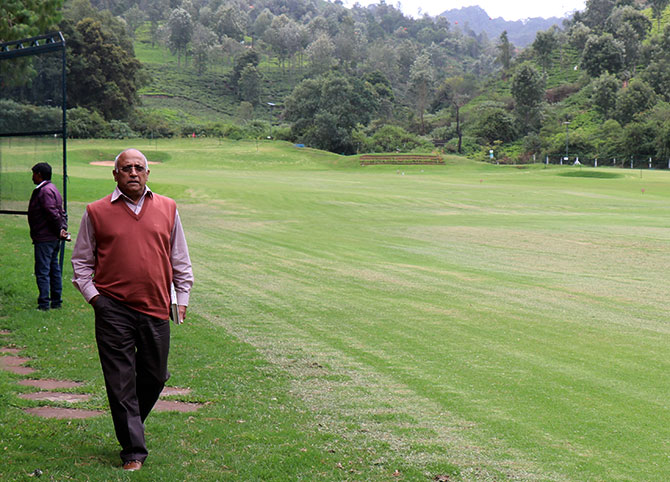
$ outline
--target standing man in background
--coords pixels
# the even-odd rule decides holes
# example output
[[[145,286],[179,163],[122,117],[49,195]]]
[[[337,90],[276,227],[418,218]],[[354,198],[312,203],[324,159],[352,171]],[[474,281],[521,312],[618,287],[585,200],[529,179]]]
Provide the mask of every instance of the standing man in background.
[[[39,292],[38,301],[38,309],[42,311],[61,308],[62,303],[62,272],[59,260],[59,255],[61,240],[70,239],[67,230],[67,217],[64,211],[62,197],[56,186],[51,182],[52,174],[52,168],[48,163],[42,162],[32,166],[32,180],[36,186],[30,198],[28,210],[28,220],[31,238],[34,245],[34,255],[35,259],[34,272]]]
[[[122,448],[121,455],[124,471],[140,470],[148,454],[144,434],[144,422],[157,400],[169,376],[167,367],[170,332],[169,320],[172,282],[176,291],[179,323],[185,318],[193,276],[187,245],[176,204],[172,199],[153,193],[146,185],[149,174],[147,158],[137,149],[127,149],[117,156],[112,174],[117,185],[113,193],[87,206],[83,216],[72,257],[74,273],[73,283],[94,308],[96,340],[117,438]]]

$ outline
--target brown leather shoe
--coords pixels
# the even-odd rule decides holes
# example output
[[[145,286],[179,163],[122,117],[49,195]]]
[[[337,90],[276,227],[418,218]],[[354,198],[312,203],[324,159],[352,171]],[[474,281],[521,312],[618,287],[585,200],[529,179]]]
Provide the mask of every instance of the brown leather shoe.
[[[142,466],[142,462],[135,460],[131,461],[128,461],[124,462],[123,466],[123,470],[130,471],[136,471],[140,470]]]

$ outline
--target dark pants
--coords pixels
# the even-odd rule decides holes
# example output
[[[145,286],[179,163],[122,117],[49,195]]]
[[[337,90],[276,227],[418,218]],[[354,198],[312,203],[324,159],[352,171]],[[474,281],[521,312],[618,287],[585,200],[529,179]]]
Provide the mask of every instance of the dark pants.
[[[133,460],[144,461],[148,455],[144,434],[144,422],[157,400],[169,376],[167,365],[170,337],[169,320],[162,320],[140,313],[109,297],[101,296],[95,302],[95,325],[96,339],[109,402],[117,438],[122,448],[121,459],[125,462]]]
[[[45,310],[52,308],[59,308],[62,303],[62,280],[61,269],[59,261],[59,256],[60,240],[35,243],[34,246],[35,262],[34,271],[39,292],[38,303],[38,308]]]

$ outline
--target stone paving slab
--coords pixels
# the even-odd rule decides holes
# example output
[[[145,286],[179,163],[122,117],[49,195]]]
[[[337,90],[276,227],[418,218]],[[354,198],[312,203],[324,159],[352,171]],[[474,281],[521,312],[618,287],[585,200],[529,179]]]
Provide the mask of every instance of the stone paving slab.
[[[42,406],[44,407],[28,408],[23,411],[29,414],[45,418],[72,419],[81,419],[93,417],[106,413],[102,411],[87,410]]]
[[[43,392],[24,393],[19,395],[20,398],[28,400],[33,400],[57,402],[77,403],[83,401],[87,401],[92,397],[88,394],[80,394],[60,392],[42,391]]]
[[[29,358],[11,355],[0,356],[0,363],[3,366],[19,366],[32,360]]]
[[[80,387],[84,385],[84,383],[80,382],[64,380],[44,379],[26,379],[18,381],[18,384],[25,386],[29,386],[37,388],[44,390],[54,390],[74,388]]]
[[[34,368],[23,366],[21,366],[31,360],[28,358],[10,355],[5,355],[0,357],[0,369],[2,369],[16,374],[25,375],[30,374],[35,372]]]
[[[22,350],[18,348],[8,347],[4,347],[0,348],[0,353],[15,355],[18,355]]]
[[[160,395],[161,397],[168,396],[181,396],[188,395],[192,392],[190,388],[168,387],[166,385]]]
[[[164,400],[158,400],[153,409],[153,411],[158,412],[193,412],[198,410],[202,405],[198,403],[184,402]]]

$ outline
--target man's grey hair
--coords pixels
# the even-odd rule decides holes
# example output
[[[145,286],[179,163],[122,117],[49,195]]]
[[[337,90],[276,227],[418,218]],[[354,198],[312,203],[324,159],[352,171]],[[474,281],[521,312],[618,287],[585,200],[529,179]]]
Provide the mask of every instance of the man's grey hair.
[[[131,150],[135,150],[140,153],[142,157],[144,160],[145,166],[145,170],[149,171],[147,170],[149,169],[148,165],[148,162],[146,157],[142,152],[137,149],[133,148],[128,148],[121,152],[117,155],[114,161],[114,171],[119,172],[118,166],[118,162],[122,155]]]

